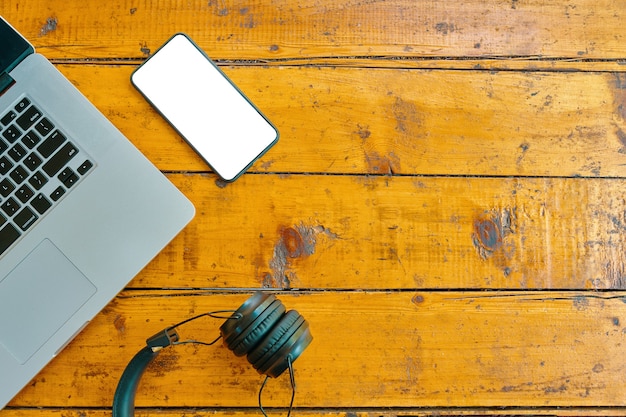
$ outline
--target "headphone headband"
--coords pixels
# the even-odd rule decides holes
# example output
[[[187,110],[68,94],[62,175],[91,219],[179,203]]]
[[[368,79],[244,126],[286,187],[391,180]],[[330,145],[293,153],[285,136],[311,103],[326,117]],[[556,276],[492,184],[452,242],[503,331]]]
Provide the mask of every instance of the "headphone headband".
[[[113,408],[112,412],[113,416],[134,416],[134,404],[135,396],[140,379],[148,366],[154,359],[158,355],[159,351],[154,351],[148,345],[137,353],[131,360],[124,371],[121,377],[114,395]]]

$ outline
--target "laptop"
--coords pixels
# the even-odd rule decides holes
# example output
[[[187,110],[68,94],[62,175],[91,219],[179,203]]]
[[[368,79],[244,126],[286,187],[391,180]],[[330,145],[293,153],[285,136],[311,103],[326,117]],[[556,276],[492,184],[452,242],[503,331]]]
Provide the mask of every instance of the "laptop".
[[[4,20],[0,18],[0,373],[0,410],[12,399],[115,296],[194,216],[194,207],[182,193],[157,169],[42,55],[35,53],[33,46]]]

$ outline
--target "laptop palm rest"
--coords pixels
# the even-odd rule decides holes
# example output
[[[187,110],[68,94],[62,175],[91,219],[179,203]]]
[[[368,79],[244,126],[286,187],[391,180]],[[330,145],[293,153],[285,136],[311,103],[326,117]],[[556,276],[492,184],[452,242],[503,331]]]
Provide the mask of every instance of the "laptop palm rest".
[[[46,239],[40,244],[0,282],[0,329],[4,330],[0,336],[0,343],[23,365],[96,291],[95,287],[50,240]]]

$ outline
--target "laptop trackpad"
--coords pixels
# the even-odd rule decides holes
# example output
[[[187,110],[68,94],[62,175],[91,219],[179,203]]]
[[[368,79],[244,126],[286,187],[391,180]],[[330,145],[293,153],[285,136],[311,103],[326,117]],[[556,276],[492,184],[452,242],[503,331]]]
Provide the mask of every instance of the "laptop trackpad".
[[[46,239],[40,244],[0,282],[0,335],[0,343],[23,365],[96,291],[95,287],[61,252],[53,243]]]

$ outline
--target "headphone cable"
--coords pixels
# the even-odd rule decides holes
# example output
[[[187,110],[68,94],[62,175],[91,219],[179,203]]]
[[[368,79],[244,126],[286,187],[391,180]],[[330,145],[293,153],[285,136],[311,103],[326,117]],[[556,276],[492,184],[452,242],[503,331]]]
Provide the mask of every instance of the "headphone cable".
[[[290,417],[293,407],[296,391],[296,386],[294,372],[292,364],[291,356],[289,354],[286,359],[287,359],[292,389],[292,394],[290,403],[287,415],[287,417]],[[260,388],[258,396],[259,409],[265,417],[269,417],[264,408],[262,404],[262,393],[265,386],[270,376],[267,374]]]

